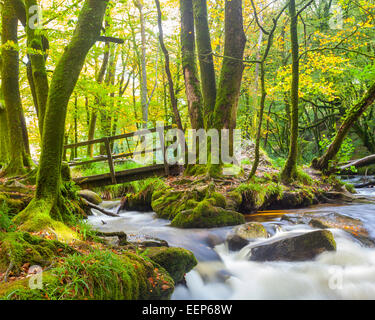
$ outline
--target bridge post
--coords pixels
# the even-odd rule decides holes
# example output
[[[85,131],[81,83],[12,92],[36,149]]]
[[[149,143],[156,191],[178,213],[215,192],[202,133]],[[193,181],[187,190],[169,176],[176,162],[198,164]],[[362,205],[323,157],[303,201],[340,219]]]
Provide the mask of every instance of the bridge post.
[[[112,153],[110,145],[110,141],[108,137],[106,137],[104,143],[105,141],[105,145],[107,154],[108,163],[110,170],[111,177],[112,183],[113,184],[117,184],[116,179],[115,173],[113,160],[112,155]]]
[[[161,142],[161,148],[163,153],[163,157],[165,173],[168,177],[169,175],[169,166],[167,161],[166,146],[164,136],[164,128],[161,130],[157,128],[156,129],[156,130],[159,134],[160,144]]]

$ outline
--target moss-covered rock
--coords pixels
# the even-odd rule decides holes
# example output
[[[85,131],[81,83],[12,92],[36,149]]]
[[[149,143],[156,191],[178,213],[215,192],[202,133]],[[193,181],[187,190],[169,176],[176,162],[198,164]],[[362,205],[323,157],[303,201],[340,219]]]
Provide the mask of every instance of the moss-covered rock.
[[[166,247],[156,247],[150,248],[145,250],[144,254],[152,260],[167,270],[174,280],[176,284],[177,283],[183,280],[185,274],[191,270],[197,265],[197,261],[194,255],[191,251],[184,249],[180,248]]]
[[[242,195],[242,201],[240,207],[240,212],[249,213],[254,212],[262,208],[262,209],[268,206],[278,200],[282,198],[283,194],[283,188],[281,184],[272,181],[264,182],[256,181],[254,182],[249,182],[245,184],[242,184],[234,190]]]
[[[249,222],[236,228],[235,231],[236,234],[245,239],[249,240],[257,238],[267,238],[268,234],[266,230],[262,224],[260,223],[253,222]]]
[[[122,199],[121,204],[121,209],[139,211],[143,212],[152,211],[152,204],[153,194],[156,192],[162,192],[168,189],[164,182],[160,179],[148,179],[143,186],[137,193],[133,194],[128,194]]]
[[[208,228],[233,225],[244,223],[244,217],[239,213],[233,210],[236,206],[236,199],[238,205],[238,197],[236,198],[236,194],[224,195],[215,191],[214,184],[202,187],[197,187],[188,191],[176,191],[172,189],[154,192],[152,199],[152,209],[156,212],[158,217],[161,218],[172,220],[171,225],[180,228]]]
[[[266,230],[262,224],[254,222],[250,222],[236,228],[233,233],[228,236],[226,240],[228,244],[228,248],[231,250],[239,250],[248,244],[252,240],[258,238],[267,238],[268,234]]]
[[[210,198],[199,202],[196,208],[184,211],[179,212],[173,220],[172,219],[171,225],[175,227],[184,228],[211,228],[216,227],[229,226],[241,224],[245,222],[244,216],[238,212],[225,209],[221,207],[213,205],[215,202]]]
[[[275,261],[279,260],[290,261],[299,261],[310,260],[314,258],[318,255],[326,251],[336,251],[336,243],[332,233],[327,230],[318,230],[316,231],[308,232],[301,235],[279,240],[275,240],[274,242],[268,243],[252,248],[250,259],[252,261]]]

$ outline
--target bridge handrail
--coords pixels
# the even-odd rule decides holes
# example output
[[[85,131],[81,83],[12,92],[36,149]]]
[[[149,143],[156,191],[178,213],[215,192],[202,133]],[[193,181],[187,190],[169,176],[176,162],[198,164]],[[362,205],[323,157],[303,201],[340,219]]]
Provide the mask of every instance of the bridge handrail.
[[[134,132],[124,134],[85,141],[73,144],[69,144],[64,146],[65,150],[93,144],[101,143],[105,143],[106,150],[107,156],[101,156],[95,159],[79,162],[70,162],[69,165],[70,167],[105,161],[107,161],[109,166],[112,183],[116,185],[116,173],[114,167],[114,159],[125,158],[139,154],[149,153],[154,152],[161,150],[163,151],[163,156],[165,171],[168,176],[169,174],[169,167],[166,160],[166,147],[164,141],[164,136],[159,132],[159,137],[161,144],[161,148],[154,148],[150,150],[138,151],[113,155],[110,144],[111,141],[128,138],[137,135],[144,135],[144,134],[157,132],[157,128],[153,128],[149,129],[144,129]],[[174,128],[170,125],[163,127],[164,131]]]

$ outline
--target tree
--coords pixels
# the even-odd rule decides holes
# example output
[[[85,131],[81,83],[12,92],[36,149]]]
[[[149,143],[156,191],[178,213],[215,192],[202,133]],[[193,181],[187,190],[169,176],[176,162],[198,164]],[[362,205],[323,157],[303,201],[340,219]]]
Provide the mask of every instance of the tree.
[[[339,151],[342,144],[350,129],[356,122],[359,118],[366,110],[369,107],[374,103],[375,99],[375,82],[369,89],[366,95],[356,104],[351,107],[344,118],[342,123],[340,127],[337,132],[333,141],[329,146],[323,156],[318,159],[314,159],[312,163],[312,167],[326,172],[328,168],[329,170],[330,161],[334,160],[335,157]]]
[[[76,28],[69,44],[62,55],[55,69],[51,82],[49,91],[45,116],[42,140],[42,147],[35,196],[26,209],[17,215],[14,219],[19,223],[23,223],[23,228],[29,230],[42,228],[49,225],[53,227],[57,226],[51,218],[58,220],[64,220],[64,216],[70,212],[65,203],[61,193],[61,178],[62,160],[64,140],[65,122],[68,103],[81,71],[87,54],[90,49],[98,39],[100,34],[104,15],[108,1],[98,0],[86,0],[81,10]]]
[[[286,5],[281,9],[279,13],[273,21],[273,25],[270,31],[265,30],[260,23],[253,0],[251,0],[252,5],[254,12],[255,18],[259,26],[261,35],[266,34],[267,38],[267,43],[266,48],[260,60],[256,62],[258,67],[260,64],[260,72],[261,94],[258,119],[258,126],[256,136],[256,140],[254,153],[254,159],[251,171],[249,175],[250,180],[255,174],[259,163],[260,157],[260,143],[264,110],[265,106],[265,102],[267,94],[265,83],[265,62],[269,54],[274,39],[274,35],[277,25],[279,18],[286,8]]]
[[[214,111],[216,100],[216,80],[210,34],[208,22],[207,9],[207,0],[193,0],[194,20],[196,31],[196,39],[198,56],[200,67],[200,73],[204,106],[203,110],[205,127],[210,128],[212,124],[210,118]]]
[[[180,0],[181,28],[181,44],[182,66],[185,83],[186,98],[187,98],[189,114],[192,128],[197,129],[204,128],[203,115],[203,100],[195,56],[195,32],[192,0]]]
[[[2,32],[1,36],[2,42],[2,88],[7,119],[8,135],[12,138],[12,142],[8,146],[10,162],[6,168],[0,174],[4,176],[15,176],[24,174],[26,171],[24,164],[29,165],[28,157],[26,151],[28,147],[28,141],[25,141],[25,133],[23,127],[23,113],[20,94],[19,83],[19,54],[17,46],[18,40],[17,32],[18,20],[17,14],[11,0],[4,1],[2,13]]]
[[[297,177],[297,168],[298,146],[298,130],[299,108],[299,51],[298,28],[298,17],[302,11],[297,12],[295,0],[290,0],[289,5],[290,27],[291,46],[292,54],[292,79],[290,93],[291,117],[290,140],[289,151],[287,160],[281,173],[281,179],[284,183],[288,183]]]
[[[145,20],[143,10],[143,5],[142,0],[133,0],[135,5],[138,10],[140,15],[141,35],[141,50],[142,54],[141,59],[141,93],[142,115],[142,124],[143,128],[147,128],[148,116],[148,98],[147,81],[146,58],[146,39]]]

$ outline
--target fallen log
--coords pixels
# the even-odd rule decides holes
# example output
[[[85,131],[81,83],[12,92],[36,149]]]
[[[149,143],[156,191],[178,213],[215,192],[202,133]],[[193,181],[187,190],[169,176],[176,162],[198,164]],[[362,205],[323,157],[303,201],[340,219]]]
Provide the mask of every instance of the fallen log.
[[[120,217],[119,215],[103,208],[90,202],[83,198],[81,198],[83,203],[89,207],[93,209],[97,210],[104,214],[108,216],[115,217]]]
[[[349,163],[338,168],[341,170],[342,170],[348,169],[353,166],[357,168],[370,165],[373,164],[375,164],[375,154],[373,155],[367,156],[363,158],[349,162]]]

